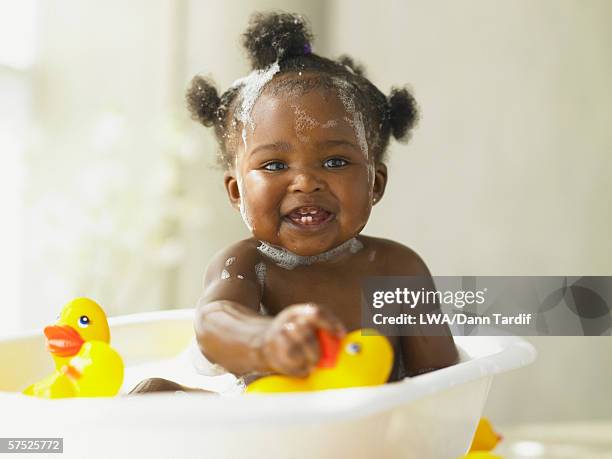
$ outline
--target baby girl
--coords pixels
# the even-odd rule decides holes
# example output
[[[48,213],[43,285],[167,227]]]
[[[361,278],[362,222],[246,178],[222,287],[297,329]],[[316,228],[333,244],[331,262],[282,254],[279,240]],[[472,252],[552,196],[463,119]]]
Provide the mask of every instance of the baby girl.
[[[416,102],[406,89],[394,89],[386,97],[347,56],[334,61],[311,52],[312,35],[303,17],[284,13],[256,14],[242,38],[254,71],[237,81],[220,96],[211,82],[196,75],[186,96],[193,117],[205,126],[214,128],[219,144],[225,187],[231,205],[239,211],[252,236],[229,246],[214,256],[205,274],[203,294],[196,309],[195,330],[201,357],[217,369],[239,376],[268,373],[307,376],[321,357],[316,333],[320,328],[340,337],[347,331],[360,328],[362,280],[369,276],[431,276],[425,264],[414,251],[398,242],[362,235],[373,206],[382,200],[387,181],[385,153],[391,135],[398,140],[406,139],[417,118]],[[424,336],[414,332],[407,336],[390,338],[395,351],[395,362],[390,381],[453,365],[458,357],[452,337],[446,328]],[[142,382],[137,391],[174,390],[181,387],[163,379]]]

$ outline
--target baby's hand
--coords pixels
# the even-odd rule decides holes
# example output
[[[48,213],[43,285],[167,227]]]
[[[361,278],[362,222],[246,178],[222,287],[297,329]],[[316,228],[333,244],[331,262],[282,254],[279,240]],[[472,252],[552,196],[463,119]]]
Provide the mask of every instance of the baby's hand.
[[[333,314],[311,303],[299,304],[288,307],[276,316],[265,333],[261,348],[262,358],[272,371],[292,376],[303,377],[307,376],[320,360],[320,350],[317,335],[318,329],[323,329],[340,338],[346,333],[344,326]]]

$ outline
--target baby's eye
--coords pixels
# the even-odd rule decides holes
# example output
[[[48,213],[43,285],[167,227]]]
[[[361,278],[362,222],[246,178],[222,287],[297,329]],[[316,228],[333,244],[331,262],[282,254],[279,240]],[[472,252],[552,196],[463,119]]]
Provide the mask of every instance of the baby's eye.
[[[286,164],[280,161],[274,161],[268,163],[264,165],[264,169],[268,170],[269,171],[277,171],[282,170],[287,168]]]
[[[327,159],[324,163],[324,167],[329,168],[339,168],[347,165],[348,163],[349,162],[342,158],[329,158],[331,159]]]

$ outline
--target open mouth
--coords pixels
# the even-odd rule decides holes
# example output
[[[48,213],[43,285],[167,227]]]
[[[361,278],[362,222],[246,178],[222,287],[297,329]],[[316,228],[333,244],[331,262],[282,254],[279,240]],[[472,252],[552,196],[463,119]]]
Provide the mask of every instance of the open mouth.
[[[329,222],[334,218],[334,214],[318,206],[304,206],[295,209],[284,217],[298,227],[308,229],[316,229]]]

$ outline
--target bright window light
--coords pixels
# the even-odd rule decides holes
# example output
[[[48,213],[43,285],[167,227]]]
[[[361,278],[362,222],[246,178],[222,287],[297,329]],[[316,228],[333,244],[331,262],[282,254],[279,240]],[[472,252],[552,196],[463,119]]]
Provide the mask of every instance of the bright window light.
[[[35,51],[36,19],[37,0],[0,0],[0,65],[22,70],[31,66],[34,60]]]

